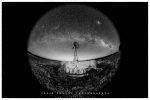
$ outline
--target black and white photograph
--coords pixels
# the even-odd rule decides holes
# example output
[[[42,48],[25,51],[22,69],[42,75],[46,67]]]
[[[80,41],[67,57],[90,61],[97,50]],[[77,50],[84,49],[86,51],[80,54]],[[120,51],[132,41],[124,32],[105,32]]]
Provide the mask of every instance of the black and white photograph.
[[[148,2],[58,2],[52,1],[50,2],[2,2],[1,5],[2,37],[2,72],[1,86],[2,90],[2,98],[148,98]]]

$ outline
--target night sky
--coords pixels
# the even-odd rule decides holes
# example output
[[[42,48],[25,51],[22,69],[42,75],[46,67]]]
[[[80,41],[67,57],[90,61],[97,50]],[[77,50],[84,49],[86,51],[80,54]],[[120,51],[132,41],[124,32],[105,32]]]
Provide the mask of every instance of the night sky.
[[[38,20],[34,27],[29,40],[29,44],[28,48],[29,52],[33,53],[40,56],[50,59],[69,61],[72,61],[74,57],[74,51],[72,48],[75,41],[79,43],[79,49],[77,50],[78,56],[78,60],[87,60],[102,57],[106,55],[108,55],[117,51],[119,47],[119,39],[117,31],[111,22],[108,17],[101,13],[97,10],[93,8],[81,5],[64,5],[66,6],[61,6],[51,10],[45,14],[42,18]]]

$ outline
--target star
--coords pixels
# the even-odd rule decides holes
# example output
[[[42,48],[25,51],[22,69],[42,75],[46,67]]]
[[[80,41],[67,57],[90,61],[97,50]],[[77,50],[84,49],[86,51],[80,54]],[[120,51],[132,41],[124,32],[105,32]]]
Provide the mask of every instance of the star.
[[[99,26],[101,24],[99,20],[96,21],[96,22]]]

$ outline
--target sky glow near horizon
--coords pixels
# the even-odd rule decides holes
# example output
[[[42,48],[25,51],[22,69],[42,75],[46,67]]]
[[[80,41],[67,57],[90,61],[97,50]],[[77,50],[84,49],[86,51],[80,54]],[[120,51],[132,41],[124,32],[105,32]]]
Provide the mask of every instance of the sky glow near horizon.
[[[98,37],[93,38],[89,35],[80,37],[80,34],[74,32],[73,35],[67,36],[63,36],[57,37],[52,34],[47,36],[43,37],[44,38],[33,42],[32,41],[32,45],[29,51],[43,57],[50,59],[59,60],[68,61],[72,61],[74,58],[74,49],[71,48],[74,46],[73,44],[75,41],[79,43],[79,49],[77,49],[78,60],[86,60],[93,59],[97,58],[102,57],[108,54],[112,51],[114,52],[116,48],[115,45],[112,44],[108,44],[103,41],[105,40],[103,40]],[[109,46],[110,45],[113,47],[111,49]]]

